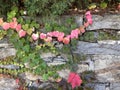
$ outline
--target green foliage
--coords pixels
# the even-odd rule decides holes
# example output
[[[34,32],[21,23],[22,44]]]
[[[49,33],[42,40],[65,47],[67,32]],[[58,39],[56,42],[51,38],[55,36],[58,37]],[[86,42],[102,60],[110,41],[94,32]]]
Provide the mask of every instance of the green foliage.
[[[26,62],[27,63],[29,64],[29,68],[27,70],[25,66],[20,72],[25,72],[23,71],[28,70],[36,74],[43,76],[43,79],[46,80],[50,77],[58,78],[56,77],[58,77],[58,73],[57,75],[56,71],[61,69],[64,67],[60,66],[56,66],[55,68],[50,68],[46,63],[46,62],[41,59],[40,54],[44,52],[47,52],[58,53],[56,54],[60,53],[59,49],[57,49],[55,47],[53,43],[44,43],[44,45],[42,41],[40,41],[34,42],[31,37],[32,32],[33,33],[33,29],[36,29],[34,30],[35,32],[39,32],[38,30],[39,26],[36,22],[31,19],[25,19],[22,17],[21,17],[17,19],[18,23],[22,23],[22,28],[26,31],[28,35],[23,38],[20,38],[18,34],[15,30],[9,29],[5,34],[9,40],[14,46],[16,50],[17,50],[16,55],[14,59],[14,62],[19,63],[21,63],[23,66]],[[49,23],[47,26],[44,27],[50,31],[55,30],[63,31],[66,30],[65,33],[71,32],[70,31],[71,29],[76,28],[76,25],[71,23],[73,23],[73,18],[69,18],[71,19],[66,19],[65,22],[66,22],[65,25],[61,23],[62,24],[52,23],[49,27]],[[14,8],[13,11],[7,13],[7,20],[8,22],[11,21],[12,18],[17,16],[18,9],[16,8]],[[13,72],[15,75],[17,71],[13,71]],[[49,29],[51,25],[52,29],[49,30]],[[76,41],[74,40],[75,41],[70,41],[73,43]],[[42,45],[39,45],[40,44]],[[68,47],[67,48],[68,50]]]
[[[83,34],[85,35],[81,36],[80,36],[79,40],[84,41],[92,42],[96,42],[98,40],[119,40],[120,36],[118,33],[117,35],[117,31],[113,30],[109,30],[111,31],[107,30],[103,31],[105,30],[100,30],[98,31],[89,31]],[[95,37],[95,32],[97,34]]]
[[[46,16],[59,15],[63,14],[69,10],[71,8],[85,9],[89,7],[88,6],[94,3],[96,3],[98,6],[103,7],[101,8],[108,6],[106,5],[111,6],[111,4],[116,4],[120,2],[120,0],[4,0],[0,0],[0,16],[2,15],[6,16],[8,14],[6,13],[12,10],[11,7],[17,7],[18,9],[18,14],[23,15],[24,15],[24,11],[27,11],[27,15],[32,17],[35,16],[39,16],[37,15],[41,16],[46,17]],[[100,4],[101,1],[105,3],[102,3]]]
[[[18,4],[18,0],[0,0],[0,16],[3,15],[1,16],[5,15],[6,17],[7,13],[7,12],[11,11],[11,7],[19,5]]]
[[[60,20],[54,20],[50,22],[46,22],[45,25],[45,30],[47,30],[47,32],[54,31],[58,31],[66,33],[64,34],[69,34],[69,33],[71,30],[76,28],[78,26],[74,23],[74,21],[75,23],[74,18],[70,17],[68,18],[64,18],[66,19],[62,21]],[[59,21],[59,22],[58,23],[58,21]]]
[[[49,16],[50,14],[55,15],[59,15],[64,13],[65,10],[66,12],[69,6],[70,6],[71,2],[75,1],[73,0],[68,0],[70,1],[66,0],[25,0],[24,3],[25,6],[27,10],[29,15],[38,15],[38,14],[43,16],[46,15],[44,16]]]
[[[94,32],[86,32],[82,37],[81,35],[79,39],[83,41],[89,41],[94,42],[95,41]]]

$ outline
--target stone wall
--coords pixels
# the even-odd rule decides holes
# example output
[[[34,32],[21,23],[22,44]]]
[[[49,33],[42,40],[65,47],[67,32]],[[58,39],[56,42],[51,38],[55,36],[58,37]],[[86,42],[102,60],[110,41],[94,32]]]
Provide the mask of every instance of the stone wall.
[[[120,88],[118,89],[109,89],[112,88],[114,87],[110,85],[112,85],[116,83],[119,84],[120,84],[120,45],[119,43],[120,41],[116,40],[105,40],[103,41],[98,41],[97,43],[93,43],[81,41],[79,41],[77,48],[77,50],[73,52],[75,53],[73,54],[77,54],[84,55],[82,54],[86,55],[87,59],[86,57],[86,62],[88,62],[89,66],[88,70],[91,70],[95,72],[96,76],[97,79],[99,83],[96,87],[103,88],[105,89],[101,89],[100,90],[105,90],[106,90],[106,82],[108,84],[109,82],[110,86],[108,87],[107,88],[109,88],[108,90],[119,90]],[[94,90],[99,90],[98,88]],[[102,85],[100,84],[101,82],[102,84]]]
[[[94,89],[97,90],[120,90],[120,39],[116,40],[112,40],[107,39],[109,40],[95,40],[97,41],[92,43],[90,42],[79,41],[76,51],[74,51],[74,54],[82,55],[86,55],[86,62],[88,62],[89,66],[88,65],[88,70],[91,70],[95,72],[97,80],[98,80],[96,84]],[[107,15],[101,16],[97,15],[93,15],[93,24],[86,29],[89,31],[93,30],[95,31],[100,30],[102,29],[110,32],[111,29],[115,30],[118,33],[120,29],[120,15]],[[81,25],[80,21],[81,23],[81,19],[82,20],[80,16],[76,17],[76,22],[77,20],[78,25]]]
[[[74,51],[74,54],[79,55],[85,55],[86,57],[85,63],[80,64],[79,63],[77,72],[79,73],[85,71],[94,71],[96,75],[98,81],[97,82],[95,85],[94,90],[120,90],[120,40],[102,40],[93,43],[89,42],[79,41],[77,45],[77,49]],[[89,30],[96,30],[103,29],[110,30],[108,29],[120,30],[120,15],[107,15],[101,16],[97,15],[93,15],[93,24],[86,29]],[[10,56],[15,55],[16,51],[13,47],[7,40],[8,39],[2,39],[4,40],[0,40],[0,59]],[[64,58],[60,56],[56,58],[55,56],[50,53],[49,52],[47,57],[43,55],[43,59],[44,57],[45,61],[49,61],[48,64],[49,65],[55,65],[60,63],[61,64],[65,64],[66,60],[62,59]],[[68,70],[64,70],[57,72],[59,73],[61,77],[67,78],[70,71]],[[80,26],[82,23],[82,17],[84,16],[75,16],[77,25]],[[50,59],[52,55],[54,57],[57,59],[54,62],[53,64]]]

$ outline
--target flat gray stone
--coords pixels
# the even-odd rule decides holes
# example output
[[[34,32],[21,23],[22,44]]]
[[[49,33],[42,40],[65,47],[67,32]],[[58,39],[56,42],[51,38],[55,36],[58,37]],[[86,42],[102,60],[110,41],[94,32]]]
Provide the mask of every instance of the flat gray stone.
[[[115,89],[110,89],[110,87],[111,83],[109,82],[104,82],[106,83],[100,82],[99,83],[95,83],[94,86],[94,90],[113,90]]]
[[[99,85],[95,85],[94,90],[106,90],[105,85],[106,84],[97,84]]]
[[[88,64],[78,64],[78,70],[75,72],[80,73],[81,73],[85,71],[88,71],[89,69],[89,68]]]
[[[14,49],[12,45],[8,43],[7,39],[2,39],[4,40],[0,40],[0,59],[5,58],[10,56],[14,56],[16,53],[15,47]]]
[[[111,83],[110,88],[110,90],[120,90],[120,82],[116,83]]]
[[[67,60],[68,61],[66,57],[62,55],[60,55],[58,56],[50,52],[46,53],[42,53],[41,55],[41,58],[46,62],[48,66],[55,65],[59,65],[66,64]]]
[[[11,69],[19,69],[19,66],[10,64],[8,65],[0,65],[0,68]]]
[[[94,60],[95,66],[95,70],[103,69],[111,66],[111,67],[115,66],[119,66],[120,60],[120,56],[118,55],[93,55],[92,60]]]
[[[13,48],[2,48],[4,49],[0,49],[0,59],[5,58],[10,56],[14,56],[16,54],[16,50]]]
[[[93,55],[95,54],[98,55],[96,54],[100,55],[98,54],[105,55],[120,55],[120,44],[104,44],[96,43],[92,43],[80,41],[79,40],[76,51],[73,52],[75,53],[89,55]]]
[[[120,82],[120,55],[92,55],[91,58],[94,63],[93,62],[94,69],[91,70],[94,71],[96,73],[96,77],[99,82]]]

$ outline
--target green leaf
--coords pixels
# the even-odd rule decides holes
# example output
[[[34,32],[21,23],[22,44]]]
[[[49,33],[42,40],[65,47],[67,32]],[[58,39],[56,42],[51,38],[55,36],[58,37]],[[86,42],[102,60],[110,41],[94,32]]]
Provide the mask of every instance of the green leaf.
[[[22,24],[23,24],[23,18],[21,16],[17,21]]]
[[[89,9],[95,9],[96,8],[96,4],[94,3],[93,3],[89,5],[88,8]]]
[[[46,80],[44,81],[48,80],[49,77],[48,74],[43,74],[42,78],[43,76],[43,80]]]
[[[23,49],[25,52],[29,52],[30,48],[30,46],[29,45],[25,45],[23,48]]]
[[[12,11],[7,14],[8,17],[8,21],[11,21],[13,17],[14,18],[16,15],[16,11],[14,10]]]
[[[4,36],[8,33],[4,30],[0,30],[0,40],[4,38]]]
[[[31,62],[30,63],[30,67],[32,68],[36,66],[35,63]]]
[[[30,60],[28,56],[26,56],[22,58],[23,62],[26,63]]]
[[[52,76],[57,72],[53,71],[48,71],[48,75],[51,76]]]
[[[107,8],[107,3],[105,2],[101,2],[100,5],[101,8],[103,9]]]
[[[44,61],[40,66],[41,66],[42,69],[46,69],[47,65]]]
[[[29,29],[29,24],[26,24],[21,27],[25,30]]]
[[[39,68],[36,68],[35,71],[36,74],[40,74],[42,70],[41,70],[40,66]]]
[[[30,29],[26,29],[28,35],[31,35],[33,31],[33,29],[31,27]]]
[[[29,55],[29,59],[33,59],[32,58],[34,59],[35,57],[35,53],[30,53]]]

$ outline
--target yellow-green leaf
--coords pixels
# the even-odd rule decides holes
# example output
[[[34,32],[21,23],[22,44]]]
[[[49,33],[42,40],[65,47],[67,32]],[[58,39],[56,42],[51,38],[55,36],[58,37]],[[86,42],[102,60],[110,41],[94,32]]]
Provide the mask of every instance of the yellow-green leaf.
[[[96,8],[96,4],[94,3],[93,3],[89,5],[88,8],[89,9],[95,9]]]

